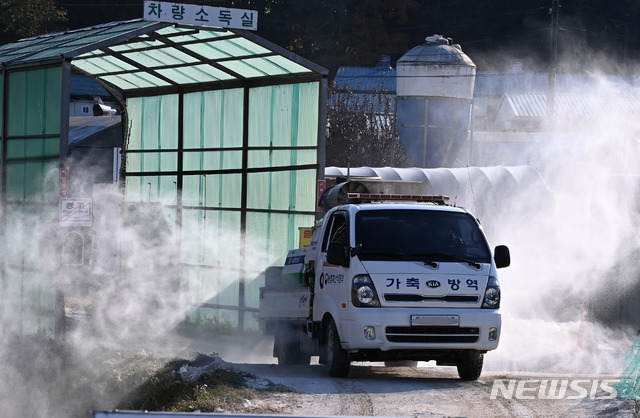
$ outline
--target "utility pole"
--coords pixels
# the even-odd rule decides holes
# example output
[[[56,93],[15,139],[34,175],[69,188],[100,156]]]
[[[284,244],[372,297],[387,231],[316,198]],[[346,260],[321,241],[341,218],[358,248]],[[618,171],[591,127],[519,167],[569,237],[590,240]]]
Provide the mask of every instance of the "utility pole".
[[[549,40],[548,80],[547,99],[546,113],[547,121],[551,130],[555,129],[555,86],[557,67],[557,47],[559,24],[558,20],[559,14],[559,0],[552,0],[552,5],[550,10],[551,18],[551,22]]]

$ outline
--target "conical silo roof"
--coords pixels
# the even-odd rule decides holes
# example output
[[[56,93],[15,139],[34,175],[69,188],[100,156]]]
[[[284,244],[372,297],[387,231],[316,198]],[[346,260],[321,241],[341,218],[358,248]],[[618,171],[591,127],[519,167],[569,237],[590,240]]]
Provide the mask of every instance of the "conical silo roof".
[[[457,44],[452,45],[450,39],[442,37],[441,35],[433,35],[427,37],[424,43],[409,50],[398,60],[398,65],[412,63],[433,63],[466,65],[475,67],[473,61],[462,51],[461,47]]]

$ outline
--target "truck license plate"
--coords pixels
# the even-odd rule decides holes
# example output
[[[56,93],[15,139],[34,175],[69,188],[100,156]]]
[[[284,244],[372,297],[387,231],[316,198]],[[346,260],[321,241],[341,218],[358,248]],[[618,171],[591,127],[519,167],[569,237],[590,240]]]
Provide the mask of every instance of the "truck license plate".
[[[459,326],[459,315],[411,315],[411,326]]]

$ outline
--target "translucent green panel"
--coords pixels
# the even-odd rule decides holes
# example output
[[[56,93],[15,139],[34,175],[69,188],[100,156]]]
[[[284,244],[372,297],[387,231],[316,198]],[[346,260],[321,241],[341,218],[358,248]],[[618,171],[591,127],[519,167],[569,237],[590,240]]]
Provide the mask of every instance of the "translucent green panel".
[[[186,63],[192,63],[197,61],[197,59],[182,52],[174,48],[162,48],[158,49],[154,49],[145,51],[136,51],[129,53],[124,53],[123,56],[140,64],[144,67],[152,68],[167,65],[178,65]]]
[[[188,151],[184,153],[184,162],[183,168],[186,171],[201,170],[239,169],[242,167],[242,151]]]
[[[211,40],[216,38],[220,36],[220,34],[204,30],[200,30],[195,33],[191,32],[191,33],[179,36],[172,36],[172,41],[179,43],[190,43],[196,40],[204,41],[205,40]],[[189,47],[186,44],[185,47]]]
[[[266,72],[259,68],[250,65],[244,62],[245,61],[236,60],[234,61],[223,61],[219,64],[236,73],[240,74],[241,77],[248,78],[253,78],[266,76]]]
[[[144,41],[137,42],[133,42],[126,44],[111,46],[108,49],[115,52],[122,52],[129,51],[135,49],[139,49],[153,47],[157,47],[163,45],[163,43],[157,40],[153,40],[149,39]]]
[[[18,139],[12,139],[7,141],[7,159],[36,158],[34,157],[55,158],[59,158],[59,138],[55,137],[50,138],[31,138],[22,140]]]
[[[145,72],[134,72],[136,73],[131,73],[114,76],[103,76],[102,79],[112,84],[121,89],[133,89],[169,86],[170,83]]]
[[[15,305],[10,311],[12,316],[9,321],[20,331],[26,333],[42,332],[51,336],[55,329],[54,309],[55,299],[55,278],[42,261],[49,260],[43,256],[49,245],[57,245],[53,232],[57,228],[58,210],[58,184],[61,89],[62,75],[60,67],[55,67],[7,73],[6,106],[6,131],[11,138],[3,138],[3,144],[6,148],[5,175],[5,210],[3,222],[5,226],[4,243],[4,255],[6,279],[3,299]]]
[[[47,68],[8,73],[7,100],[7,136],[55,134],[60,134],[61,75],[60,67]]]
[[[238,289],[239,277],[238,272],[230,271],[222,271],[194,266],[183,266],[182,270],[183,282],[181,293],[191,305],[214,304],[233,306],[238,306],[239,293]],[[215,312],[210,309],[203,309],[199,314],[207,317],[209,321],[219,322],[222,318],[226,318],[222,321],[234,321],[234,317],[238,318],[236,313],[231,312],[221,316],[221,312]],[[202,316],[198,319],[203,320]]]
[[[47,205],[24,205],[20,203],[13,203],[8,200],[6,204],[6,242],[11,243],[5,246],[5,259],[6,263],[27,268],[34,269],[42,267],[41,249],[52,242],[52,230],[49,226],[57,226],[58,207],[57,202]]]
[[[55,295],[54,276],[47,272],[25,271],[8,265],[5,269],[5,276],[3,281],[2,296],[3,305],[2,326],[5,331],[10,330],[14,332],[26,334],[40,334],[50,337],[55,336]]]
[[[613,386],[618,392],[619,390],[621,396],[635,401],[636,405],[636,412],[638,406],[637,402],[640,401],[640,334],[635,341],[625,354],[624,363],[624,370],[620,377],[620,381]]]
[[[247,307],[259,308],[260,296],[260,288],[264,286],[265,282],[264,273],[258,275],[252,276],[246,280],[245,289],[245,303]],[[282,264],[276,262],[275,265],[283,265],[284,263],[283,261]]]
[[[317,146],[318,106],[319,83],[305,83],[300,84],[269,86],[251,89],[250,95],[249,146]]]
[[[261,57],[259,58],[252,58],[244,60],[245,63],[251,67],[258,68],[265,73],[269,75],[275,75],[290,74],[290,71],[288,69],[281,66],[269,59],[271,57]]]
[[[241,188],[242,180],[241,174],[225,174],[221,175],[185,175],[183,179],[182,201],[184,206],[202,206],[215,207],[240,208],[241,202],[241,196],[240,192]]]
[[[218,80],[230,80],[235,78],[231,75],[216,68],[212,66],[207,64],[202,64],[204,65],[199,65],[191,67],[205,74],[210,78]]]
[[[248,151],[248,167],[251,168],[272,167],[298,165],[317,164],[317,154],[316,150],[279,150],[268,150]]]
[[[248,212],[246,232],[247,240],[247,253],[252,255],[247,265],[248,269],[260,271],[260,266],[278,265],[283,265],[288,250],[299,247],[299,227],[312,227],[315,219],[313,215],[302,215],[271,213],[260,213]]]
[[[174,82],[179,84],[202,83],[213,82],[221,80],[228,80],[233,78],[233,77],[209,65],[196,65],[198,66],[183,67],[168,69],[161,69],[157,70],[158,73],[170,79]]]
[[[89,73],[98,75],[111,72],[128,71],[133,71],[137,69],[130,64],[115,57],[111,56],[102,56],[98,57],[73,61],[73,65]]]
[[[308,211],[315,211],[316,170],[302,170],[300,171],[286,171],[259,173],[249,173],[247,179],[247,207],[257,209]]]
[[[256,44],[249,40],[245,38],[239,37],[240,38],[228,39],[230,40],[216,42],[216,45],[223,45],[219,48],[223,49],[231,55],[234,56],[242,56],[252,54],[252,55],[259,54],[266,54],[272,52],[268,49]]]
[[[270,56],[265,58],[265,59],[289,73],[309,73],[312,71],[307,68],[301,65],[282,56],[278,55]]]
[[[231,58],[233,57],[226,52],[217,48],[215,43],[198,43],[183,46],[187,49],[201,56],[207,57],[208,59],[215,60],[223,59],[227,58]]]
[[[164,210],[165,218],[171,230],[174,231],[177,225],[177,210],[172,208],[164,208]],[[166,204],[168,203],[161,202],[161,203]]]
[[[220,268],[237,269],[240,265],[240,213],[236,211],[190,209],[183,209],[182,228],[182,246],[181,261],[190,264],[200,264]]]
[[[7,180],[6,195],[6,200],[22,200],[32,202],[57,202],[58,194],[57,174],[58,164],[57,160],[48,162],[28,161],[24,163],[6,162],[6,176]]]
[[[297,127],[298,131],[297,140],[297,145],[302,146],[318,146],[319,104],[319,94],[320,90],[319,83],[307,83],[299,84],[299,91],[298,120]]]
[[[267,87],[251,88],[249,95],[249,125],[248,140],[249,146],[272,146],[273,134],[273,122],[271,118],[273,111],[273,103],[272,99],[274,86],[265,86]],[[280,110],[286,111],[285,108]]]
[[[131,202],[159,202],[165,205],[175,205],[177,201],[177,176],[126,176],[125,200]]]
[[[219,148],[242,147],[242,127],[244,98],[242,89],[232,89],[192,93],[184,95],[184,115],[185,119],[184,128],[184,149],[199,148]]]
[[[127,146],[128,150],[177,149],[178,125],[178,95],[166,95],[162,96],[155,96],[127,99],[127,108],[129,113],[130,129],[129,140]]]
[[[129,173],[148,172],[177,171],[177,152],[165,152],[128,153],[126,154],[127,162],[127,170]]]

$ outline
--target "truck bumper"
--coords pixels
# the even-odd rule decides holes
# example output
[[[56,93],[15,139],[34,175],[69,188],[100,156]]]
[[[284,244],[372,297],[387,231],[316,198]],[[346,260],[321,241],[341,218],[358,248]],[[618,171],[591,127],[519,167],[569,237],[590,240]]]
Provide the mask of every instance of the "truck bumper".
[[[425,310],[412,308],[387,310],[383,308],[358,308],[353,310],[352,319],[340,320],[339,331],[342,347],[351,351],[375,349],[384,351],[397,350],[435,350],[470,349],[484,351],[496,349],[499,342],[501,326],[501,318],[499,310],[475,309],[461,309],[454,312],[450,309],[431,309]]]

